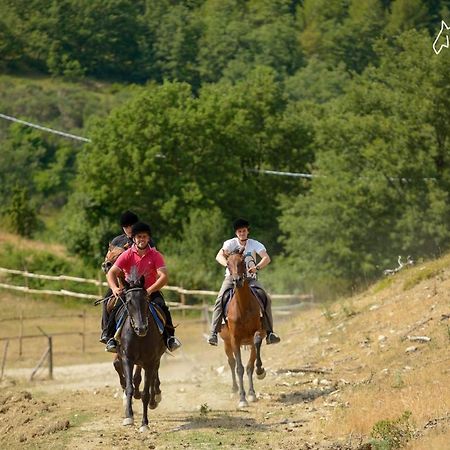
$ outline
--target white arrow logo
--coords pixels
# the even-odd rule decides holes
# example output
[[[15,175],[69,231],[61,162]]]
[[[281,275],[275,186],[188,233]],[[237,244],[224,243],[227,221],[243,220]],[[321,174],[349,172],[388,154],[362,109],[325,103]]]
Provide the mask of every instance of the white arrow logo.
[[[445,43],[442,43],[438,45],[438,41],[440,40],[443,35],[445,29],[446,31],[450,30],[450,28],[442,19],[441,24],[441,28],[434,42],[433,43],[433,49],[436,54],[438,54],[441,52],[442,48],[449,48],[449,38],[448,34],[445,34]]]

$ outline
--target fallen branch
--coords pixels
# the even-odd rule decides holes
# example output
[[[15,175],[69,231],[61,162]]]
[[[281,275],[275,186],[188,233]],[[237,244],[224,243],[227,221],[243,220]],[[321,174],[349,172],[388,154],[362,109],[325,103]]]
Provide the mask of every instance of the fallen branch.
[[[386,276],[395,274],[406,267],[414,264],[414,262],[411,257],[411,256],[408,255],[405,263],[402,262],[402,257],[398,255],[398,265],[399,266],[394,269],[387,269],[382,272]]]
[[[309,373],[318,373],[322,374],[331,373],[333,369],[327,368],[320,368],[304,367],[300,367],[302,368],[284,369],[279,369],[275,372],[278,374],[291,372],[292,373],[298,373],[302,372]]]
[[[406,333],[402,336],[401,337],[401,341],[403,341],[407,339],[411,332],[424,325],[430,321],[433,320],[433,317],[431,317],[417,323],[410,328],[407,333]]]

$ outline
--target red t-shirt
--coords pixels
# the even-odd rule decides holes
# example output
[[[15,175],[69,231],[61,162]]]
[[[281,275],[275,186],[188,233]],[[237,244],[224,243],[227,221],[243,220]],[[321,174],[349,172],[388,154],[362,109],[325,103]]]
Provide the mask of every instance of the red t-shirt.
[[[126,279],[129,281],[130,279],[137,280],[144,274],[145,280],[145,287],[146,289],[155,283],[157,279],[157,270],[165,267],[165,262],[163,256],[155,248],[148,247],[145,253],[142,257],[138,254],[137,248],[134,244],[132,247],[121,254],[115,262],[114,265],[121,269],[125,274]]]

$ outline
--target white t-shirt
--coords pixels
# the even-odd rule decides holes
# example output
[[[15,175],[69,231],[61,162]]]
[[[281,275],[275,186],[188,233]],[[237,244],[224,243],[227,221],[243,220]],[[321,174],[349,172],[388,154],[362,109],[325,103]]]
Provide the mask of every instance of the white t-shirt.
[[[247,269],[254,267],[257,263],[256,258],[257,253],[260,257],[260,253],[266,250],[265,246],[257,240],[252,239],[248,239],[245,244],[244,256]],[[231,253],[240,250],[242,247],[237,237],[224,241],[222,248],[224,250]],[[247,276],[251,276],[256,278],[256,274],[252,274],[247,271]],[[225,276],[229,276],[230,274],[227,266],[225,273]]]

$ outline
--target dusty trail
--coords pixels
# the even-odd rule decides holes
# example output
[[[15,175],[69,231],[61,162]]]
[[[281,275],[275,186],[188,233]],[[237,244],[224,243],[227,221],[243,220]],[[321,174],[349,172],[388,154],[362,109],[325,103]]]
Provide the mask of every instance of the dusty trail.
[[[185,334],[182,348],[173,356],[168,354],[163,357],[160,374],[163,399],[157,409],[149,412],[150,431],[144,434],[138,433],[141,417],[141,401],[134,401],[135,425],[130,427],[122,427],[122,395],[117,376],[110,362],[54,367],[54,380],[45,380],[45,372],[40,380],[29,384],[24,377],[29,377],[30,369],[9,370],[1,392],[8,394],[8,380],[15,380],[16,401],[6,401],[5,421],[0,426],[0,433],[7,431],[7,439],[0,438],[10,448],[68,448],[72,449],[127,448],[154,448],[161,449],[184,448],[202,449],[231,448],[237,449],[256,448],[290,449],[299,448],[312,437],[306,426],[317,414],[316,409],[297,405],[298,401],[286,401],[282,380],[283,376],[275,373],[279,351],[275,346],[264,348],[263,361],[268,373],[266,379],[255,381],[259,401],[242,410],[237,409],[238,397],[231,394],[231,378],[222,345],[217,348],[209,347],[198,334],[195,339]],[[30,393],[31,399],[16,394],[25,391]],[[319,449],[319,442],[313,440],[310,445],[316,444]]]

